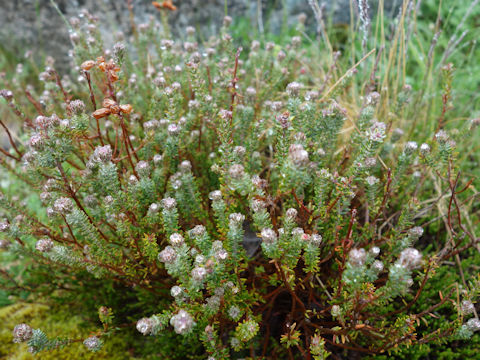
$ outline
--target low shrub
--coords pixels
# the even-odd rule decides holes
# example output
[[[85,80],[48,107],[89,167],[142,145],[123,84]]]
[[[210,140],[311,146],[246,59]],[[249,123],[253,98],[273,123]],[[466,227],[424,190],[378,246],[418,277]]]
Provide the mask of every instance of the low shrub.
[[[477,194],[470,179],[461,175],[458,149],[468,146],[479,119],[462,119],[454,129],[447,127],[452,105],[453,64],[442,66],[440,108],[430,109],[433,120],[422,126],[425,93],[391,77],[377,82],[377,74],[386,75],[375,49],[364,53],[346,68],[338,52],[323,53],[297,35],[284,45],[254,40],[248,49],[237,48],[229,33],[230,17],[226,17],[219,35],[198,46],[194,28],[187,28],[185,41],[173,40],[167,28],[154,22],[138,26],[131,44],[118,43],[105,51],[92,14],[71,21],[77,82],[65,82],[51,65],[39,75],[45,87],[38,99],[33,89],[2,90],[0,94],[25,127],[18,142],[4,125],[11,145],[0,160],[6,172],[0,199],[2,246],[13,270],[18,264],[29,269],[17,277],[8,269],[2,272],[5,284],[16,297],[55,299],[90,315],[95,307],[101,326],[87,338],[55,337],[43,329],[20,323],[13,330],[15,342],[26,342],[34,354],[80,342],[96,353],[116,335],[137,329],[136,355],[175,358],[297,358],[318,359],[356,354],[380,354],[415,345],[470,338],[480,327],[474,304],[480,280],[462,269],[459,256],[470,257],[479,242],[468,213]],[[430,288],[430,284],[453,265],[459,264],[461,287],[455,282]],[[20,107],[27,99],[36,112],[33,117]]]

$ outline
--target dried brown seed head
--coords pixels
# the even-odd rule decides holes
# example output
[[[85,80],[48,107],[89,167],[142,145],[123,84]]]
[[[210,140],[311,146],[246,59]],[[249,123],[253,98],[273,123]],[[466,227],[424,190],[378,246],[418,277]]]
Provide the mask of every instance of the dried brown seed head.
[[[99,119],[107,116],[111,113],[110,109],[106,108],[102,108],[98,109],[94,112],[93,112],[92,116],[96,118],[97,119]]]
[[[133,109],[131,105],[129,104],[123,104],[119,106],[121,112],[126,114],[130,114],[131,113]]]
[[[81,64],[81,68],[86,71],[88,71],[95,66],[95,62],[92,60],[88,60],[86,61]]]
[[[102,106],[105,108],[109,108],[116,105],[118,104],[113,100],[109,98],[105,98],[102,103]]]

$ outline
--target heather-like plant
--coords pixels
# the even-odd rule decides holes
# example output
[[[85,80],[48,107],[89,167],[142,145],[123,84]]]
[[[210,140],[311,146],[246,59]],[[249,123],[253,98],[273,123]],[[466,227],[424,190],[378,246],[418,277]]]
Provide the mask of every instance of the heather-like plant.
[[[102,328],[81,342],[93,352],[123,327],[135,327],[139,334],[160,339],[173,332],[184,338],[198,358],[223,359],[243,357],[324,359],[340,351],[378,354],[408,345],[455,338],[468,339],[480,326],[474,305],[480,284],[473,280],[460,294],[455,287],[445,289],[419,312],[413,310],[434,271],[478,243],[471,226],[464,221],[465,205],[459,197],[472,184],[458,172],[456,149],[474,129],[478,121],[465,120],[454,131],[445,127],[453,68],[450,64],[442,70],[445,78],[444,110],[434,130],[419,135],[414,123],[399,129],[397,118],[417,106],[412,88],[402,85],[387,94],[374,80],[378,63],[373,61],[371,74],[364,70],[373,50],[340,74],[338,52],[327,58],[303,51],[300,36],[294,36],[286,47],[255,41],[246,49],[236,48],[229,32],[230,18],[226,17],[219,36],[197,45],[194,28],[188,28],[185,41],[171,38],[167,27],[152,23],[138,26],[132,45],[120,43],[105,51],[92,15],[70,21],[78,82],[66,85],[51,66],[40,75],[45,87],[39,100],[29,89],[26,96],[38,113],[32,118],[19,107],[18,93],[3,89],[0,93],[25,126],[19,143],[4,125],[11,145],[0,160],[10,179],[17,178],[17,187],[2,188],[1,248],[33,263],[31,271],[48,268],[57,297],[68,291],[82,291],[77,279],[121,286],[116,296],[135,303],[136,312],[116,318],[123,309],[98,305]],[[33,353],[63,346],[80,339],[50,338],[42,331],[21,323],[13,329],[14,341],[27,343]],[[428,200],[433,190],[440,192],[436,202],[445,202],[443,248],[435,249],[428,243],[434,234],[426,232],[433,212]],[[435,311],[458,311],[456,318],[432,329],[428,321]],[[365,84],[360,108],[348,107],[348,90],[357,84]],[[42,202],[38,209],[21,205],[17,195]]]

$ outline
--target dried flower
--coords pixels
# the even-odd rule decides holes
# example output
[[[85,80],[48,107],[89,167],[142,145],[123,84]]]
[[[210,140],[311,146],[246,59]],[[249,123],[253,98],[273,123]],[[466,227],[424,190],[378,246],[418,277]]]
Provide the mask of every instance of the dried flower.
[[[85,71],[88,71],[95,66],[95,61],[91,60],[87,60],[81,64],[81,68]]]
[[[99,119],[107,116],[111,113],[110,109],[106,108],[100,108],[93,112],[92,115],[95,119]]]

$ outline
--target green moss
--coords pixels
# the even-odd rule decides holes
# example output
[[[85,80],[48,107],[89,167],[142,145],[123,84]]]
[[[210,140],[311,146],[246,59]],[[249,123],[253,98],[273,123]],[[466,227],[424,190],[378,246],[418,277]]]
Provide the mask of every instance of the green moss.
[[[19,345],[12,342],[12,330],[16,324],[23,323],[27,323],[34,328],[41,328],[49,337],[64,336],[74,339],[82,340],[90,335],[96,329],[93,327],[85,327],[83,319],[79,316],[72,316],[67,309],[52,309],[45,305],[35,304],[15,304],[0,308],[0,321],[2,325],[0,328],[0,358],[7,358],[10,360],[21,360],[40,359],[44,360],[81,359],[107,359],[116,360],[133,358],[128,353],[124,342],[118,337],[112,337],[104,340],[105,344],[101,351],[94,353],[88,351],[84,346],[81,341],[69,345],[65,348],[47,352],[43,352],[35,356],[29,353],[26,344]]]

